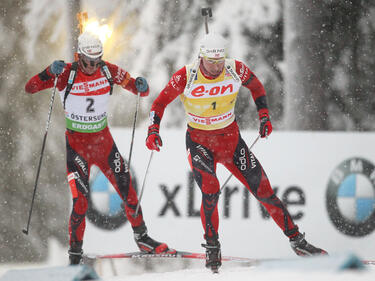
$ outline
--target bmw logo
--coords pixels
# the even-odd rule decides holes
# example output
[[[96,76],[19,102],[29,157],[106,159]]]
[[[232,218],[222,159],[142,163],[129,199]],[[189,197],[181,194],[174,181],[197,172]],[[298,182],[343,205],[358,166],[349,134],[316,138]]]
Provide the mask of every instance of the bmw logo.
[[[351,158],[344,161],[331,173],[326,194],[326,205],[330,220],[340,232],[350,236],[360,237],[370,234],[375,228],[375,166],[368,160],[361,158]]]
[[[97,166],[92,166],[91,168],[89,186],[90,184],[90,192],[88,196],[88,206],[87,217],[93,224],[102,229],[110,230],[117,229],[127,222],[123,202],[113,186]],[[137,186],[135,177],[132,177],[132,182],[133,186],[137,191]]]

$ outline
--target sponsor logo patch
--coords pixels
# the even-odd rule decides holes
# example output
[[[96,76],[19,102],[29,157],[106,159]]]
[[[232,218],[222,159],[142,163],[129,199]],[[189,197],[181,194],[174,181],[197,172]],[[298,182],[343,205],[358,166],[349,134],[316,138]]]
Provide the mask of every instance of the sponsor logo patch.
[[[374,231],[375,227],[375,167],[373,163],[365,159],[357,157],[353,157],[344,161],[335,168],[331,173],[327,187],[326,196],[326,205],[330,220],[339,231],[349,236],[364,236],[369,234]]]

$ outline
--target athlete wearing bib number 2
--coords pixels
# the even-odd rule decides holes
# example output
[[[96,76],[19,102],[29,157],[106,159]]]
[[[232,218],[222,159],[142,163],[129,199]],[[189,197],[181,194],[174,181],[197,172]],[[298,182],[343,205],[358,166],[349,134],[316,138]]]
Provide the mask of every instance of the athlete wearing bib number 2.
[[[188,120],[188,126],[186,136],[186,146],[188,158],[195,180],[202,193],[201,217],[206,243],[201,245],[206,248],[206,267],[211,268],[215,272],[221,265],[221,254],[218,231],[219,221],[217,205],[219,197],[220,184],[216,176],[216,163],[222,163],[233,175],[237,177],[265,208],[290,241],[293,250],[299,255],[327,254],[324,250],[314,247],[306,241],[284,205],[275,194],[265,173],[260,163],[241,137],[235,118],[234,109],[239,89],[242,85],[250,90],[258,111],[260,122],[260,134],[262,138],[271,134],[272,126],[269,117],[264,87],[252,71],[243,63],[237,60],[225,58],[225,39],[219,35],[207,33],[201,42],[200,51],[200,57],[195,63],[186,66],[175,72],[169,82],[152,104],[150,115],[151,123],[149,127],[146,144],[149,149],[159,151],[162,143],[159,133],[160,122],[167,105],[179,96],[184,106]]]
[[[81,262],[83,240],[85,228],[85,216],[88,205],[87,197],[90,191],[89,184],[90,167],[94,164],[98,166],[114,187],[124,202],[126,215],[133,229],[135,241],[141,251],[151,253],[174,252],[164,243],[157,242],[148,236],[141,209],[134,218],[135,212],[138,201],[136,192],[132,185],[130,173],[127,164],[116,147],[108,127],[107,118],[107,107],[114,83],[135,94],[139,93],[143,97],[149,95],[149,89],[146,81],[143,77],[132,78],[128,72],[117,66],[101,60],[103,51],[102,44],[98,38],[92,34],[84,32],[78,39],[78,62],[65,64],[61,61],[56,61],[40,73],[31,78],[25,86],[26,92],[33,93],[53,87],[54,77],[58,74],[57,88],[65,111],[66,129],[67,171],[69,184],[73,199],[73,207],[69,223],[70,247],[69,252],[70,264],[77,264]]]

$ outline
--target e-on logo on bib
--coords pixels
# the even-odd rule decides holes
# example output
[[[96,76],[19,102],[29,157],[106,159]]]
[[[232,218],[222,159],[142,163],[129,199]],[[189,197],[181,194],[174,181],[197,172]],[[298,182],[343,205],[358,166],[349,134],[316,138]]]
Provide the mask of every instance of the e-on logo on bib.
[[[91,223],[102,229],[111,230],[117,229],[127,222],[123,202],[113,186],[101,171],[99,168],[93,165],[90,172],[90,179],[89,183],[90,187],[90,192],[88,196],[88,206],[87,217]],[[132,184],[137,192],[137,185],[136,178],[132,176]]]
[[[359,237],[370,234],[375,228],[375,166],[370,162],[362,158],[352,158],[344,161],[334,169],[330,177],[326,194],[326,205],[331,221],[339,231],[347,235]]]

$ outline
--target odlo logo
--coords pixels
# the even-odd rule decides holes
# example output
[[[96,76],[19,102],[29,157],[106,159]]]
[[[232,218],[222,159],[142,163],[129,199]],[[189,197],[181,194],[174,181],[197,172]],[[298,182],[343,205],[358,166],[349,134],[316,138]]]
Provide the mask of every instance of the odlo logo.
[[[115,158],[113,162],[114,162],[115,168],[115,173],[119,173],[121,170],[121,162],[120,155],[117,151],[115,154]]]
[[[339,231],[347,235],[360,237],[370,234],[375,228],[375,166],[370,162],[362,158],[352,158],[344,161],[334,169],[330,176],[326,194],[326,207],[331,221]]]
[[[243,171],[247,169],[247,165],[246,152],[245,148],[241,148],[240,151],[240,155],[239,159],[240,163],[240,170]],[[250,152],[250,159],[251,169],[252,169],[256,167],[256,163],[254,155]]]
[[[239,156],[240,163],[240,167],[241,171],[247,170],[245,169],[247,168],[246,161],[247,163],[245,153],[245,148],[241,148],[240,151],[240,158]]]

